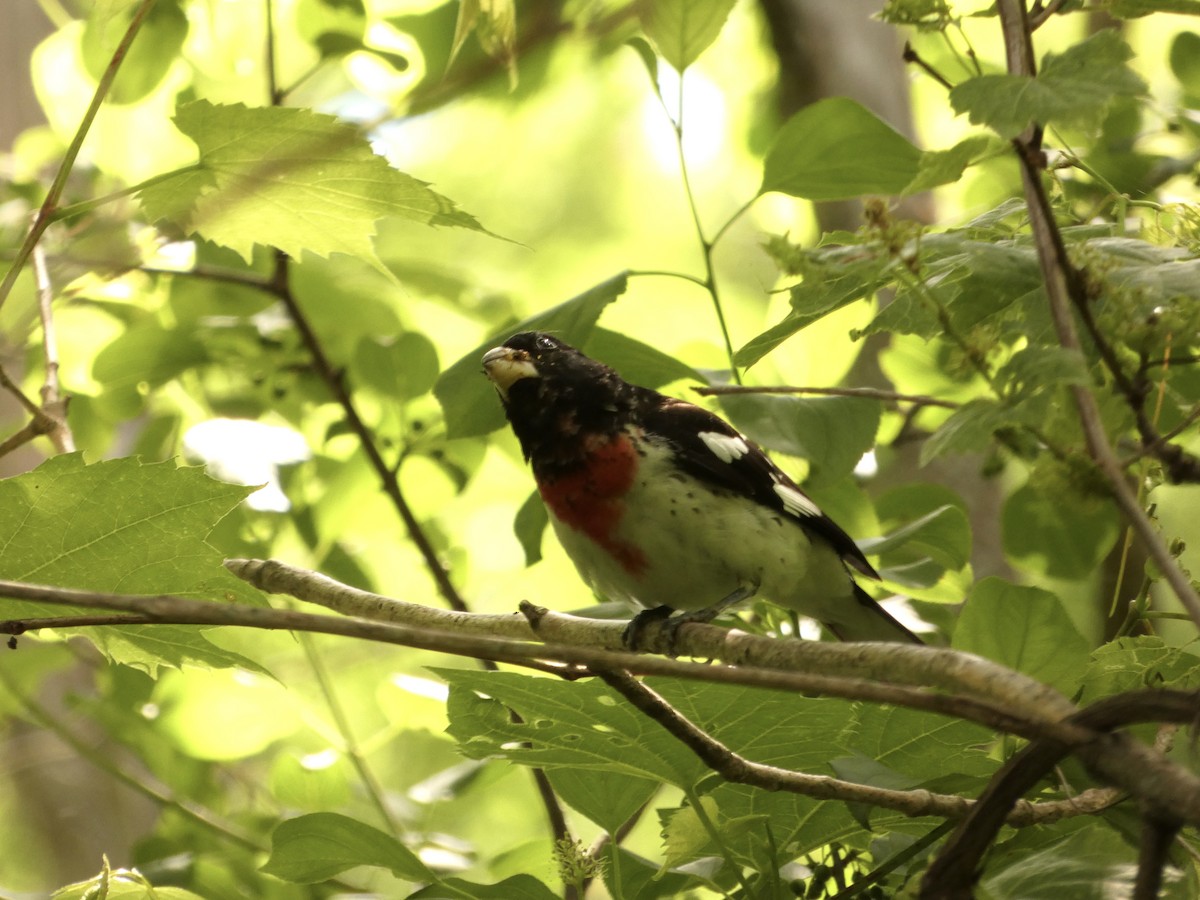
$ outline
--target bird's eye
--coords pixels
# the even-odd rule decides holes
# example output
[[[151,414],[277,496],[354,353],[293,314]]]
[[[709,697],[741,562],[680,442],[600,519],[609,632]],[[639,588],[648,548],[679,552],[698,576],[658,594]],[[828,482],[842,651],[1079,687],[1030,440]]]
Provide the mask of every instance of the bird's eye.
[[[538,350],[551,350],[556,349],[556,343],[550,338],[545,336],[541,336],[536,339],[535,345]]]

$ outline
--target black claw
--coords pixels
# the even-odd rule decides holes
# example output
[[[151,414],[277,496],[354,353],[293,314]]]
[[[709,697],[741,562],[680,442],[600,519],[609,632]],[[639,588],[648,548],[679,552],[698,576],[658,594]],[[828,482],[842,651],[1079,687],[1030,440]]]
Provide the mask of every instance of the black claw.
[[[649,625],[666,620],[670,622],[669,618],[674,611],[671,607],[664,605],[640,611],[632,618],[622,634],[622,642],[625,647],[632,652],[640,652],[645,630]]]

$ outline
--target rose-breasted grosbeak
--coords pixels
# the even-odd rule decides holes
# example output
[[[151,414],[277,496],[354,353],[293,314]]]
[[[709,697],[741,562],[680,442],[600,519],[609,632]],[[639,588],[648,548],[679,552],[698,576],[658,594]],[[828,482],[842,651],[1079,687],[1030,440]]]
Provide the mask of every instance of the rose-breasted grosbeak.
[[[700,620],[755,594],[817,620],[842,640],[920,641],[851,579],[848,566],[873,579],[879,577],[850,537],[756,446],[721,418],[697,406],[624,381],[613,370],[551,336],[526,331],[483,355],[484,371],[493,382],[534,476],[557,536],[583,578],[600,596],[646,608],[662,606],[691,611]]]

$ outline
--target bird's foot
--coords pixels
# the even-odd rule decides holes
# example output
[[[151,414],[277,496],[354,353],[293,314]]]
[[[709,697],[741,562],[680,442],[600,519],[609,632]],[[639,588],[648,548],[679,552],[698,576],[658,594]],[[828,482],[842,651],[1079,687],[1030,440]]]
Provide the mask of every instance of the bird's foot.
[[[630,621],[622,633],[622,643],[630,652],[640,652],[643,648],[645,633],[648,626],[656,623],[673,621],[669,618],[674,611],[672,607],[662,605],[654,608],[641,610]]]
[[[686,624],[707,624],[727,610],[753,596],[757,591],[757,585],[748,584],[739,587],[716,603],[704,608],[674,615],[674,608],[665,605],[641,611],[630,622],[624,631],[622,639],[626,648],[636,653],[641,650],[647,627],[654,623],[661,623],[661,638],[668,656],[675,656],[679,629]]]

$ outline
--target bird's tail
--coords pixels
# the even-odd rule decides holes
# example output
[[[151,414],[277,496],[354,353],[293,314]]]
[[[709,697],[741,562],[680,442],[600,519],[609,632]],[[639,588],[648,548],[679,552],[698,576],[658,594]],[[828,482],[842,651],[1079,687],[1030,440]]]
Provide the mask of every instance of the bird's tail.
[[[854,583],[852,603],[856,605],[836,622],[823,622],[825,626],[842,641],[879,641],[924,644],[921,639],[888,613],[864,589]]]

